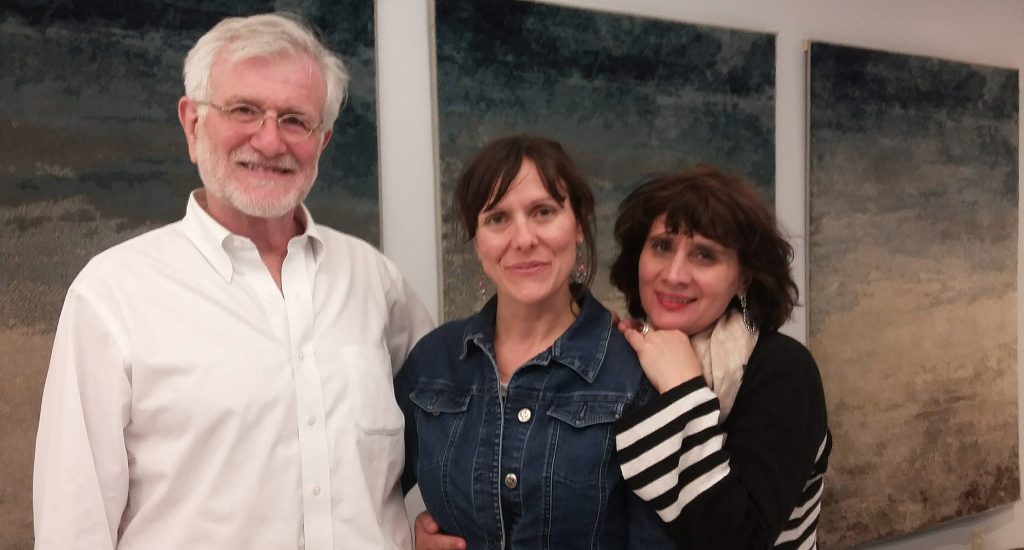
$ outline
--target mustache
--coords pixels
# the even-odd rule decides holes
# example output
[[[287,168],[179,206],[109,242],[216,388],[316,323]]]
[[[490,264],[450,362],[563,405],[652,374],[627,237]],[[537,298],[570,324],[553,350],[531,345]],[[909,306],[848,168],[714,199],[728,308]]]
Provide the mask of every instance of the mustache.
[[[230,159],[232,162],[246,164],[256,165],[279,171],[296,171],[299,166],[298,162],[290,155],[286,154],[273,158],[269,158],[255,151],[236,151],[231,154]]]

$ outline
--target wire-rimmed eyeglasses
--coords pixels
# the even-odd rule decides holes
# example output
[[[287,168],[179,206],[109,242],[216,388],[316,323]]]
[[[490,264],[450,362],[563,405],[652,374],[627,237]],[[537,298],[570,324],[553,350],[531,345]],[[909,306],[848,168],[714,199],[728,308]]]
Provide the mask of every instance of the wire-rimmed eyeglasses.
[[[196,100],[197,104],[212,107],[225,114],[230,122],[235,125],[254,132],[262,128],[264,122],[268,117],[266,111],[258,107],[249,104],[241,103],[224,106],[218,105],[209,101]],[[314,131],[319,129],[319,124],[308,116],[296,113],[287,113],[276,118],[279,132],[283,140],[294,143],[302,141],[309,137]]]

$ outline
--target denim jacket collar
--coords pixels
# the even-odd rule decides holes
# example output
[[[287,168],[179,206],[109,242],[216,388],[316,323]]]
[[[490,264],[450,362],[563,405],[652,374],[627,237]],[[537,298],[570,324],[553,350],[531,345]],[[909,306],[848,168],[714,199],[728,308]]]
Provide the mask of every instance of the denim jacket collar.
[[[582,301],[579,314],[567,330],[548,348],[526,363],[532,365],[547,365],[553,360],[572,369],[589,383],[594,381],[603,362],[612,328],[611,313],[595,299],[591,293],[587,292]],[[470,342],[474,343],[483,352],[494,357],[494,336],[497,296],[493,296],[478,313],[468,318],[463,337],[464,343],[461,358],[465,359],[470,351]]]

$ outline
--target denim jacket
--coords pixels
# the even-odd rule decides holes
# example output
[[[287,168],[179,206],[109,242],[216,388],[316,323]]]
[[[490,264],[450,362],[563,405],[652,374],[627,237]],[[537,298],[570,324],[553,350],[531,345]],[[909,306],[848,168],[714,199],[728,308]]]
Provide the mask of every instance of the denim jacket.
[[[514,371],[505,397],[500,395],[494,347],[495,297],[476,316],[448,323],[428,334],[416,345],[395,380],[396,397],[405,417],[406,462],[401,484],[406,492],[418,481],[425,504],[443,532],[465,538],[470,549],[564,549],[673,548],[656,513],[624,484],[615,454],[612,423],[654,395],[629,345],[613,326],[611,314],[588,293],[574,322],[551,346]]]

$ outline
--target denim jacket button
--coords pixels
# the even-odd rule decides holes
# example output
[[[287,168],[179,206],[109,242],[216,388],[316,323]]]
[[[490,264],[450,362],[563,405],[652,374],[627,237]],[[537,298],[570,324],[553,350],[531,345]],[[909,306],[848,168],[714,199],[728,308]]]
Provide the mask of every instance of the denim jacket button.
[[[532,416],[532,412],[527,408],[523,408],[519,410],[517,415],[518,419],[521,423],[525,423],[529,421]]]
[[[504,482],[507,488],[511,489],[515,489],[518,483],[517,476],[513,473],[507,473],[504,478]]]

